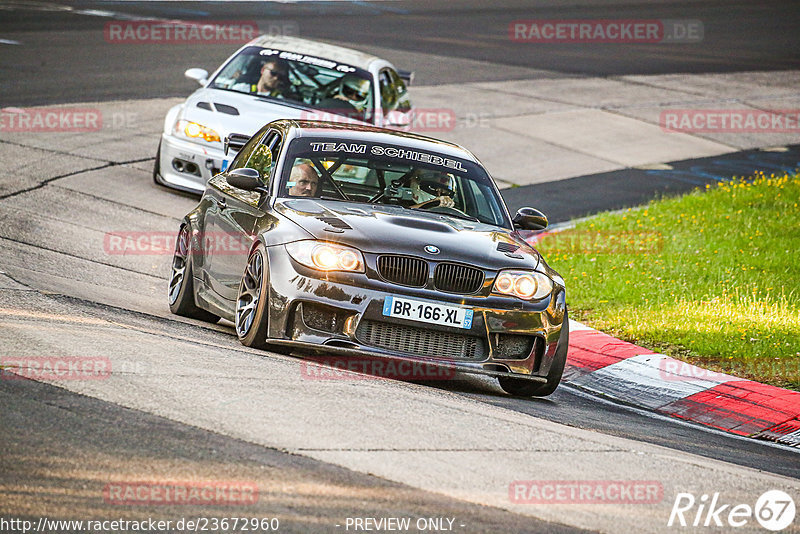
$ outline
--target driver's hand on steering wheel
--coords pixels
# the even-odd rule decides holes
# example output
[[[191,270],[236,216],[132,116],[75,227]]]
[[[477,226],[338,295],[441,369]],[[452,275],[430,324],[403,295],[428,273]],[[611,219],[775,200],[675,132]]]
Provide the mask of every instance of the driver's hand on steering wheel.
[[[454,201],[452,197],[445,195],[437,197],[439,201],[439,207],[452,208],[454,207]]]
[[[410,206],[412,208],[433,207],[437,207],[454,208],[454,201],[452,197],[445,195],[443,195],[438,197]]]

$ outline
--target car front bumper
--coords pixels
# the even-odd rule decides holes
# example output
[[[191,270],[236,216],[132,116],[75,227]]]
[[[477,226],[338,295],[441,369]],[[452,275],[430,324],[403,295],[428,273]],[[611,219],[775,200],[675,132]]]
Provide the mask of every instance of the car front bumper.
[[[166,186],[193,193],[202,194],[205,190],[207,181],[221,171],[225,156],[221,147],[219,149],[195,143],[166,134],[162,134],[159,162],[158,181]]]
[[[365,274],[335,273],[328,278],[291,260],[283,245],[267,247],[269,271],[269,294],[268,339],[270,343],[291,346],[321,355],[387,357],[414,362],[425,362],[471,372],[496,376],[514,376],[544,382],[559,347],[566,310],[564,289],[559,287],[547,298],[534,303],[498,296],[466,296],[400,286],[368,278]],[[473,309],[473,319],[470,328],[459,328],[383,316],[384,298],[394,296]]]

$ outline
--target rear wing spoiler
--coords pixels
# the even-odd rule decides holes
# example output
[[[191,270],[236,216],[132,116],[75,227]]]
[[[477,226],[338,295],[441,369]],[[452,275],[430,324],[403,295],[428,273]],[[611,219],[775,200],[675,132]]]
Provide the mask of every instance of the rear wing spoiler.
[[[409,86],[412,85],[414,77],[414,71],[398,70],[397,73],[400,78]]]

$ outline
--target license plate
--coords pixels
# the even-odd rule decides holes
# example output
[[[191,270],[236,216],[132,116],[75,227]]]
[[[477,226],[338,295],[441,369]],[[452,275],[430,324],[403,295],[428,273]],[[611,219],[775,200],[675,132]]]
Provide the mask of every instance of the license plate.
[[[473,316],[472,309],[404,298],[391,296],[387,296],[384,301],[383,316],[401,318],[422,322],[467,329],[471,328]]]

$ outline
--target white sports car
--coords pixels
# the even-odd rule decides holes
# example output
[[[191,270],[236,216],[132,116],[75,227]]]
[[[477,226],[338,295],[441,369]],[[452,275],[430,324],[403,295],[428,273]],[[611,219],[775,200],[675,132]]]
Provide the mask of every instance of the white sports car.
[[[387,127],[406,128],[414,118],[406,86],[411,80],[411,73],[399,71],[387,61],[358,51],[299,38],[261,36],[243,46],[210,75],[204,69],[192,68],[184,74],[202,86],[184,102],[168,110],[156,156],[153,177],[157,184],[202,195],[208,179],[225,169],[237,150],[265,123],[281,118],[330,120]]]

